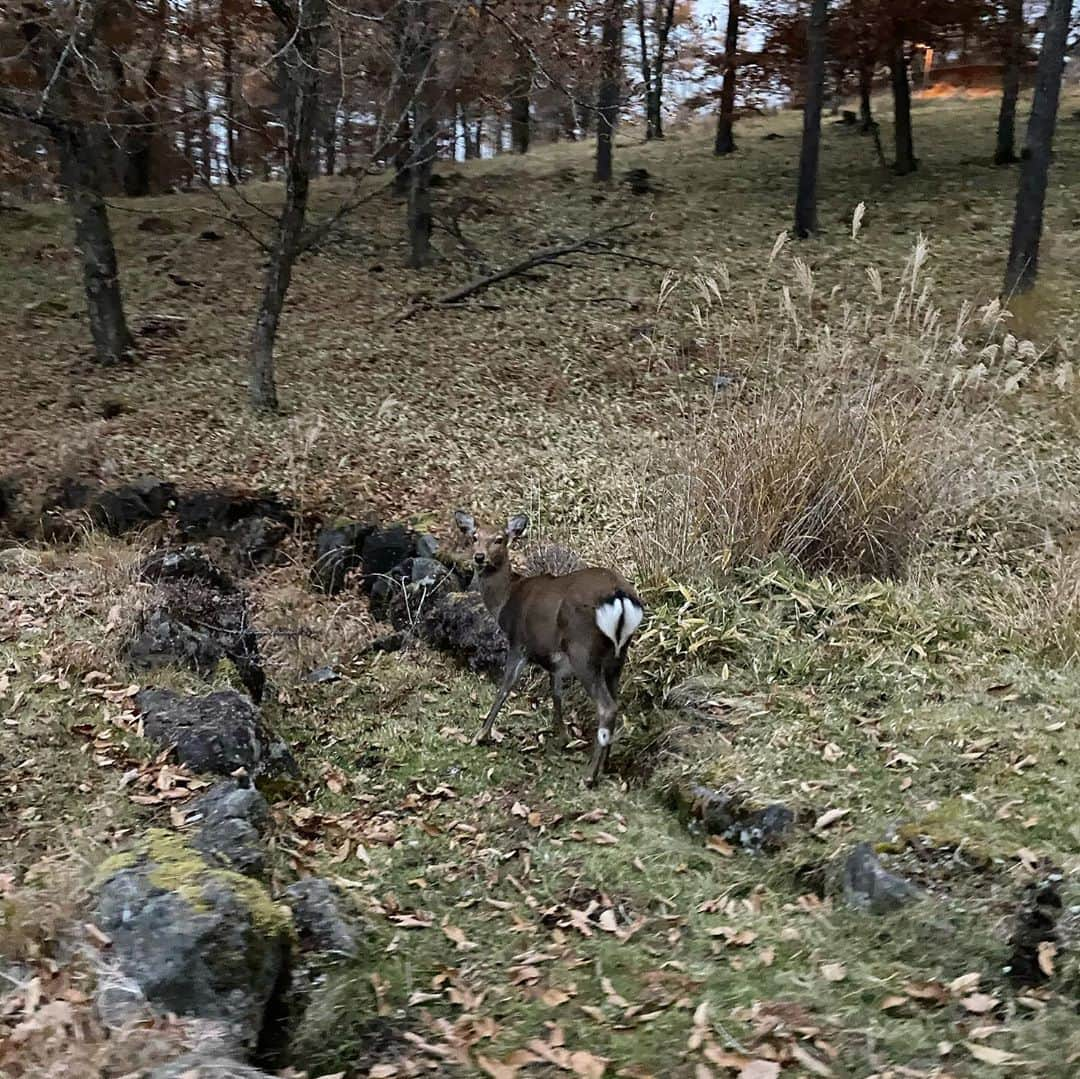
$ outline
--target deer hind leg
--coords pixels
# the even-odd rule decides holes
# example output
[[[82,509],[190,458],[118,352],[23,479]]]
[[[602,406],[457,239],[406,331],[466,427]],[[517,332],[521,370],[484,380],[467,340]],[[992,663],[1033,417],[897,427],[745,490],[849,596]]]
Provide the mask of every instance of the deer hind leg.
[[[614,730],[617,707],[615,700],[604,687],[597,700],[597,731],[590,765],[585,780],[587,786],[594,786],[607,766]]]
[[[480,731],[474,740],[474,744],[480,745],[486,742],[490,737],[496,717],[516,684],[520,678],[526,664],[526,654],[520,650],[512,649],[508,654],[503,676],[497,695]]]

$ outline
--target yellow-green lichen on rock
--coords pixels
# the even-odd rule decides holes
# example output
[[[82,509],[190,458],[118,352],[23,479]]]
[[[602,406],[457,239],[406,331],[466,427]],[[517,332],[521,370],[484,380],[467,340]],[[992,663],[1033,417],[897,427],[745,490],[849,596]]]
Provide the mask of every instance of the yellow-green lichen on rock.
[[[209,865],[201,853],[191,847],[180,834],[164,829],[152,829],[130,850],[113,855],[100,866],[96,876],[98,886],[119,872],[145,862],[149,865],[148,879],[154,887],[179,895],[197,912],[210,909],[204,893],[207,883],[216,882],[233,894],[249,910],[253,927],[272,937],[292,932],[291,913],[286,906],[274,902],[264,886],[257,881],[234,871]]]

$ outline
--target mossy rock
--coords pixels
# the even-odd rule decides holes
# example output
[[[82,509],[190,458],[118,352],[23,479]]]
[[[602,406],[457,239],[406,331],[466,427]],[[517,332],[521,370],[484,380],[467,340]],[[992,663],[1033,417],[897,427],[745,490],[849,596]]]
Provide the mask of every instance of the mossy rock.
[[[97,872],[95,924],[112,938],[112,957],[124,978],[122,991],[107,979],[99,991],[98,1007],[110,1021],[121,1020],[134,1006],[147,1004],[161,1011],[224,1022],[230,1042],[246,1052],[256,1045],[268,1004],[283,973],[292,936],[292,921],[288,908],[274,902],[262,883],[233,871],[213,866],[178,833],[154,828],[130,851],[109,858]]]

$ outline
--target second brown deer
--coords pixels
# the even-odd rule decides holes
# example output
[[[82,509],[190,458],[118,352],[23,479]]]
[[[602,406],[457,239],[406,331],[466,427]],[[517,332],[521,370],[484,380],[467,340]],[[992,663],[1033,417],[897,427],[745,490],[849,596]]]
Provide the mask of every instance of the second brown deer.
[[[530,520],[525,514],[510,517],[506,528],[490,531],[478,528],[472,515],[460,509],[453,516],[463,542],[471,551],[485,605],[509,640],[505,671],[494,702],[475,741],[479,744],[490,738],[495,719],[530,661],[549,671],[555,735],[560,742],[566,738],[562,709],[563,690],[570,675],[577,678],[597,708],[597,732],[586,783],[593,786],[607,765],[616,719],[619,681],[631,639],[643,620],[644,608],[632,585],[621,575],[608,569],[587,568],[560,577],[546,574],[524,577],[511,569],[510,546],[526,532]]]

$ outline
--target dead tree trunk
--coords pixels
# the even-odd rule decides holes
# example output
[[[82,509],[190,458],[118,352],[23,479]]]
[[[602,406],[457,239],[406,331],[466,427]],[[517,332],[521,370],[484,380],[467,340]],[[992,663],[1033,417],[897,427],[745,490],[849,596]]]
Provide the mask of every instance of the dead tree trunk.
[[[104,366],[116,365],[130,356],[134,346],[126,321],[119,281],[118,265],[105,203],[100,190],[100,178],[95,159],[96,143],[84,125],[74,121],[60,127],[56,132],[60,172],[60,183],[74,219],[76,245],[81,255],[89,321],[97,362]]]
[[[736,148],[733,131],[740,7],[740,0],[729,0],[725,39],[724,68],[720,102],[720,109],[714,147],[714,153],[719,156],[733,153]]]
[[[407,15],[405,56],[408,88],[413,96],[413,121],[409,156],[407,164],[408,190],[407,226],[409,247],[408,266],[418,269],[431,261],[432,210],[431,205],[431,178],[437,146],[437,131],[431,98],[433,47],[428,0],[414,0]]]
[[[1036,282],[1046,194],[1064,65],[1071,10],[1071,0],[1049,0],[1043,40],[1039,58],[1028,135],[1027,155],[1022,166],[1004,286],[1006,296],[1029,291]]]
[[[319,112],[319,53],[327,18],[327,0],[308,0],[296,8],[287,0],[273,0],[271,6],[289,43],[283,56],[287,79],[288,102],[286,111],[285,204],[280,214],[256,316],[252,340],[249,397],[253,409],[274,412],[278,405],[274,369],[274,349],[278,327],[295,262],[300,253],[309,195],[315,134]]]
[[[802,139],[796,199],[794,228],[797,237],[805,238],[817,230],[817,186],[821,131],[821,118],[825,80],[825,54],[827,30],[827,0],[812,0],[807,29],[807,82],[805,94]]]
[[[231,19],[225,17],[222,21],[223,38],[222,45],[222,91],[224,111],[225,135],[226,177],[229,187],[235,187],[240,179],[237,157],[236,126],[235,51],[234,33]]]
[[[532,71],[530,58],[523,52],[519,52],[517,59],[517,68],[510,86],[509,98],[511,137],[512,148],[515,153],[524,154],[528,152],[531,142],[531,107]]]
[[[70,61],[74,55],[81,58],[85,67],[96,42],[96,35],[104,13],[104,3],[88,0],[76,12],[70,36],[53,33],[30,21],[22,27],[27,59],[40,80],[41,94],[37,108],[29,109],[0,91],[0,115],[22,120],[47,132],[56,143],[60,185],[73,215],[76,245],[81,257],[89,323],[97,362],[104,366],[120,363],[133,352],[133,341],[126,322],[113,237],[103,195],[105,139],[100,137],[96,125],[77,116],[76,89],[83,89],[81,71]]]
[[[872,63],[864,61],[859,65],[860,127],[860,131],[865,134],[871,132],[874,124],[872,109],[872,91],[873,69]]]
[[[620,87],[622,68],[622,33],[623,21],[621,0],[606,0],[601,31],[601,74],[597,105],[597,133],[595,179],[600,182],[610,182],[612,175],[614,132],[617,121],[620,99]]]
[[[1015,151],[1015,121],[1020,87],[1024,26],[1023,0],[1006,0],[1006,14],[1004,30],[1006,37],[1004,63],[1002,78],[1002,95],[998,118],[994,163],[998,165],[1014,163],[1017,159]]]
[[[660,139],[664,137],[662,108],[663,98],[663,86],[667,48],[675,12],[675,0],[655,0],[651,21],[654,52],[650,55],[645,4],[646,0],[637,0],[636,13],[646,110],[646,139]]]
[[[908,65],[903,39],[899,37],[893,43],[890,65],[894,106],[894,122],[895,150],[894,171],[899,175],[908,175],[917,169],[917,160],[914,153],[911,108],[911,92]]]

